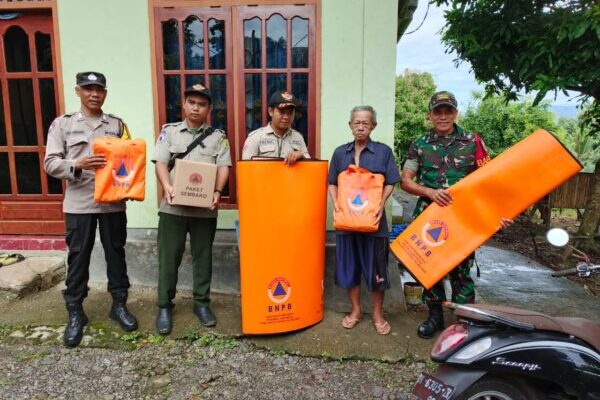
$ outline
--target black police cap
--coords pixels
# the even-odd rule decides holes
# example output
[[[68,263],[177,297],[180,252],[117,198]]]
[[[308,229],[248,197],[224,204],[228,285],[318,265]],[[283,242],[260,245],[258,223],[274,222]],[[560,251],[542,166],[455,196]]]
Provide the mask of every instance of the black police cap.
[[[104,74],[97,72],[91,71],[86,72],[81,72],[76,74],[76,85],[80,86],[95,85],[102,86],[100,87],[106,88],[106,78]]]

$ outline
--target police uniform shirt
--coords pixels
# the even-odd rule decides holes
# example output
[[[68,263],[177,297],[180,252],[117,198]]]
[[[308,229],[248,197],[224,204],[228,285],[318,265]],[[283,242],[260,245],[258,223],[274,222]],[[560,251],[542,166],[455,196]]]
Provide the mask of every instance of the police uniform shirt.
[[[48,133],[45,158],[44,163],[46,172],[54,178],[68,180],[63,205],[63,212],[77,214],[100,213],[120,212],[126,210],[125,202],[109,203],[97,203],[94,198],[94,190],[95,170],[75,170],[75,160],[92,155],[92,145],[95,140],[106,135],[122,138],[125,125],[121,119],[111,114],[103,114],[98,117],[88,117],[81,111],[76,113],[66,114],[56,118],[50,126]]]
[[[192,133],[185,120],[177,123],[165,124],[157,140],[152,161],[168,164],[172,156],[177,153],[184,153],[189,145],[210,126],[208,124],[204,124],[198,129],[196,134]],[[215,129],[214,132],[204,139],[203,143],[204,147],[198,145],[188,154],[182,159],[215,164],[218,166],[225,166],[229,167],[232,165],[229,144],[226,134],[221,130]],[[218,211],[206,208],[194,207],[175,205],[169,205],[165,198],[163,198],[160,205],[159,212],[182,216],[208,218],[216,218]],[[175,167],[169,172],[170,183],[173,184],[175,176]]]
[[[260,128],[250,133],[245,142],[242,153],[242,160],[249,160],[256,156],[261,157],[285,157],[290,151],[301,151],[306,159],[310,158],[303,136],[297,131],[290,128],[280,137],[276,135],[270,123],[268,125]]]

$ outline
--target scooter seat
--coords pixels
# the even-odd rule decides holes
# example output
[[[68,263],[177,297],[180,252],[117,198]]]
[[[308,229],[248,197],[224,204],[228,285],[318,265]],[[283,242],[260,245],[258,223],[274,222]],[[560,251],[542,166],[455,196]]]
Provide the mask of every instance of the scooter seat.
[[[600,325],[592,321],[582,318],[560,317],[553,317],[548,315],[533,311],[505,306],[482,304],[469,304],[468,307],[476,308],[516,322],[532,324],[536,329],[562,333],[574,336],[586,342],[600,352]],[[459,317],[476,320],[485,321],[490,321],[492,320],[478,313],[461,308],[457,308],[454,313]]]

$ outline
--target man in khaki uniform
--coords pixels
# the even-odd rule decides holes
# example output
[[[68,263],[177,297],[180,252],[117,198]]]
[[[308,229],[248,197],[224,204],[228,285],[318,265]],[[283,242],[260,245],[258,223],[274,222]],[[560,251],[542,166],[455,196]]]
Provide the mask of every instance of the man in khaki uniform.
[[[183,110],[186,117],[184,121],[165,125],[158,136],[153,159],[157,176],[165,195],[160,205],[159,214],[158,241],[159,264],[158,299],[157,304],[159,309],[156,321],[156,326],[159,333],[165,335],[172,331],[172,301],[175,296],[178,272],[185,246],[186,236],[189,231],[192,258],[193,282],[193,308],[201,323],[206,326],[216,326],[216,318],[210,308],[210,286],[212,274],[212,249],[217,223],[217,207],[222,191],[227,183],[231,161],[229,143],[225,132],[211,127],[205,122],[211,110],[211,92],[203,86],[198,84],[186,89]],[[216,164],[218,167],[212,206],[208,208],[202,208],[176,205],[172,204],[174,194],[173,185],[176,170],[169,170],[170,161],[185,152],[199,136],[204,139],[181,159]]]
[[[125,203],[97,203],[94,198],[94,187],[95,169],[104,167],[106,163],[104,156],[92,154],[91,150],[93,141],[106,135],[122,138],[127,132],[126,126],[120,118],[102,111],[102,106],[107,95],[106,80],[103,74],[96,72],[83,72],[77,74],[75,91],[81,102],[81,108],[79,112],[64,115],[55,119],[49,128],[44,166],[47,173],[55,178],[67,180],[67,185],[63,205],[66,222],[66,241],[69,249],[66,288],[63,292],[69,314],[69,321],[64,333],[64,344],[70,347],[77,346],[81,341],[84,327],[88,321],[82,307],[83,300],[87,296],[90,258],[95,239],[96,226],[99,222],[100,236],[107,264],[108,290],[112,294],[113,302],[109,317],[117,321],[124,330],[129,331],[137,329],[137,320],[126,308],[129,283],[125,258],[126,228]]]
[[[268,111],[271,121],[268,125],[260,128],[250,133],[245,141],[242,153],[242,160],[249,160],[255,157],[282,157],[287,164],[292,164],[299,160],[304,158],[309,159],[310,157],[303,136],[297,131],[291,128],[295,114],[295,109],[301,105],[301,101],[286,91],[277,91],[271,97],[269,103]]]

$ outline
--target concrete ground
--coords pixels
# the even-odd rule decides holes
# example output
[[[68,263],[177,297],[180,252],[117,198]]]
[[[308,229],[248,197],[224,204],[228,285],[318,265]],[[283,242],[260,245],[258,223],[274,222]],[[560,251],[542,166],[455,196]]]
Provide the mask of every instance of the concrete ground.
[[[410,359],[427,360],[433,342],[420,339],[416,336],[416,328],[425,314],[422,310],[411,310],[407,312],[389,314],[387,317],[392,327],[392,333],[387,336],[380,336],[375,332],[369,315],[365,315],[362,321],[352,330],[346,330],[341,325],[343,313],[325,310],[323,321],[311,327],[290,334],[245,337],[261,348],[309,356],[327,356],[337,358],[377,359],[391,361]],[[21,299],[0,299],[0,326],[59,326],[65,324],[67,316],[59,286],[33,294]],[[200,325],[196,317],[192,312],[191,293],[187,291],[179,291],[174,310],[174,329],[171,338],[185,338],[191,330],[200,333],[211,332],[216,334],[238,337],[242,335],[241,329],[240,297],[231,295],[213,295],[212,307],[218,319],[216,328],[205,328]],[[155,333],[154,322],[156,308],[154,304],[156,298],[154,289],[142,287],[132,287],[127,307],[138,317],[141,332]],[[110,306],[110,298],[103,287],[93,286],[84,304],[84,309],[90,320],[90,326],[107,321],[107,316]]]

